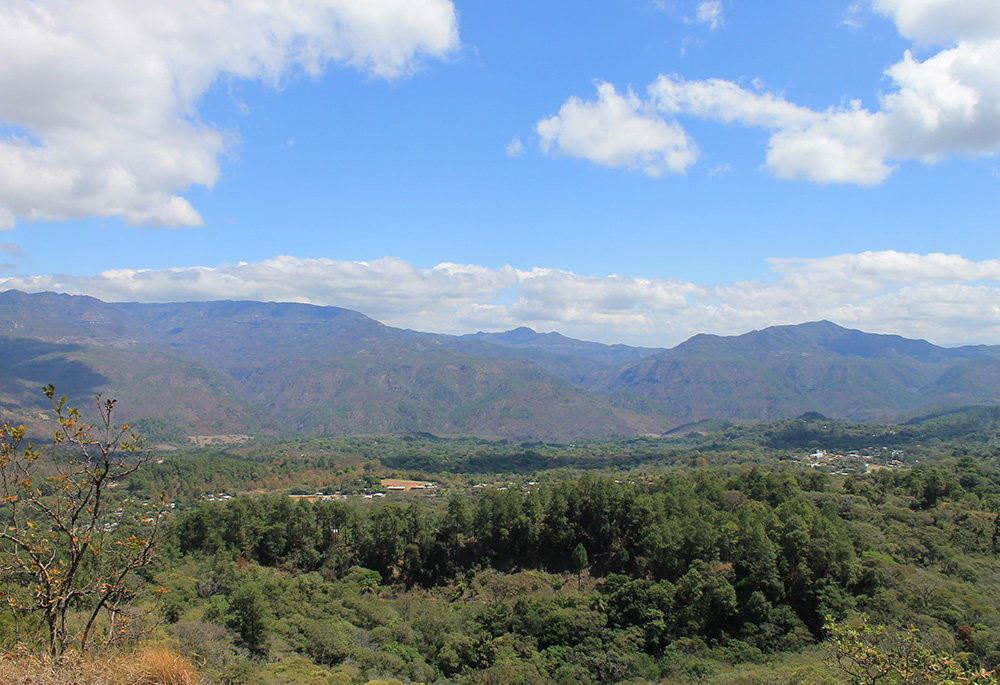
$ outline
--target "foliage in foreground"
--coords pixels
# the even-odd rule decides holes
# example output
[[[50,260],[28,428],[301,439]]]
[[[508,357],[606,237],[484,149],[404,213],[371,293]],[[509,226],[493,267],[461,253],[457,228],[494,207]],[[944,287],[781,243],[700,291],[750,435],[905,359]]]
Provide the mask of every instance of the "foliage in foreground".
[[[112,488],[122,483],[146,461],[137,436],[126,426],[116,426],[113,421],[114,400],[97,400],[99,418],[97,426],[87,424],[78,410],[66,405],[66,398],[56,399],[54,386],[50,385],[44,391],[52,402],[58,427],[54,432],[52,446],[45,452],[25,443],[25,426],[0,425],[0,577],[3,583],[0,593],[7,615],[3,626],[15,643],[43,633],[48,653],[59,656],[71,645],[84,652],[99,627],[105,641],[116,643],[144,627],[132,619],[132,602],[142,591],[143,583],[137,572],[151,561],[163,512],[153,507],[137,508],[112,497]]]
[[[898,630],[889,630],[886,626],[872,624],[865,614],[855,621],[838,623],[828,617],[827,625],[828,637],[824,645],[828,654],[828,661],[833,667],[847,675],[852,685],[958,685],[966,683],[997,683],[996,673],[979,668],[964,669],[950,654],[931,651],[919,639],[919,630],[912,626]]]

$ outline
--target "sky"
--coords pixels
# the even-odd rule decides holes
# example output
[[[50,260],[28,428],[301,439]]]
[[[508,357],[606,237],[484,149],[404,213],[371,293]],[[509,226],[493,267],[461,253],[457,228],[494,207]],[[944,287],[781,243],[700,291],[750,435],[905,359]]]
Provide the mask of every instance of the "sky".
[[[781,2],[773,0],[245,0],[148,0],[0,0],[0,288],[85,294],[109,301],[161,302],[230,299],[301,302],[355,309],[392,326],[453,334],[527,327],[600,342],[670,347],[698,333],[733,335],[764,327],[826,319],[851,328],[930,340],[937,344],[1000,344],[1000,9],[998,0],[896,0]]]

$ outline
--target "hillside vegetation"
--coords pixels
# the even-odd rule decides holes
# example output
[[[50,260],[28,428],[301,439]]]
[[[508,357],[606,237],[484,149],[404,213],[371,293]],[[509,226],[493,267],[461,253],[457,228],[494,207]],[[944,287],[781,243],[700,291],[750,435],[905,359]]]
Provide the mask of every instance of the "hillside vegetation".
[[[282,497],[238,497],[227,502],[203,502],[176,519],[169,566],[155,580],[171,589],[164,610],[176,637],[219,624],[233,632],[217,636],[223,653],[246,651],[249,659],[304,657],[346,683],[391,676],[404,682],[667,683],[721,682],[834,683],[842,677],[823,647],[828,616],[839,622],[865,612],[873,623],[919,628],[920,649],[955,654],[956,664],[969,673],[1000,664],[996,506],[1000,505],[1000,455],[979,445],[963,456],[927,455],[928,463],[846,477],[798,466],[765,447],[740,452],[747,463],[735,465],[719,438],[700,446],[688,445],[657,463],[647,446],[641,471],[535,472],[487,477],[419,474],[437,482],[434,492],[364,500],[361,489],[329,503]],[[297,445],[303,455],[274,461],[246,460],[245,485],[307,483],[319,490],[350,493],[354,481],[380,487],[362,474],[399,475],[368,458],[373,444],[348,446],[321,441]],[[636,446],[600,444],[576,446],[533,445],[520,451],[523,459],[579,459],[578,450],[615,452]],[[386,454],[436,450],[437,440],[387,443]],[[843,424],[841,434],[868,430]],[[354,452],[353,463],[339,455]]]
[[[134,670],[156,643],[166,670],[220,683],[586,683],[781,683],[894,682],[899,683],[996,682],[987,672],[1000,664],[1000,452],[995,443],[1000,416],[993,408],[946,413],[904,426],[836,422],[818,415],[671,438],[605,438],[568,444],[442,438],[430,435],[302,439],[180,451],[128,474],[103,506],[124,511],[150,500],[159,502],[165,532],[156,558],[140,567],[127,599],[130,630],[115,630],[95,661],[81,660],[71,639],[59,664],[38,658],[31,608],[2,615],[3,668],[79,680],[101,663],[111,664],[100,682],[188,682]],[[67,626],[78,626],[95,600],[83,598],[68,613]],[[134,540],[133,528],[101,526],[108,540]],[[27,602],[31,585],[9,578],[6,591]],[[883,675],[868,681],[852,670],[860,660]],[[96,555],[84,567],[81,583],[103,568]],[[423,487],[408,491],[386,489],[406,478]]]

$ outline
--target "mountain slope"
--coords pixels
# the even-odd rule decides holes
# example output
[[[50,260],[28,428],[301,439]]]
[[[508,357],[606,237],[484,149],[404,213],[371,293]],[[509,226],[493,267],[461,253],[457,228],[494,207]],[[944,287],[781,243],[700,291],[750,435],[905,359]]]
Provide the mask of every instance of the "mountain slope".
[[[791,326],[778,326],[733,337],[698,335],[670,350],[639,361],[620,365],[605,372],[591,387],[600,392],[632,392],[658,402],[672,413],[693,418],[720,418],[740,420],[772,420],[814,410],[830,417],[855,421],[886,420],[908,411],[948,404],[991,404],[1000,401],[999,385],[992,381],[1000,376],[1000,348],[975,346],[946,349],[923,341],[855,331],[824,321]]]
[[[189,433],[319,434],[424,431],[529,439],[563,440],[596,435],[660,431],[667,424],[662,415],[651,417],[591,393],[549,373],[520,355],[488,344],[391,328],[351,310],[295,304],[240,302],[111,305],[94,300],[47,294],[32,296],[0,294],[0,316],[13,336],[0,343],[10,351],[43,343],[54,347],[31,374],[22,373],[2,399],[12,416],[38,404],[32,393],[46,372],[71,368],[80,380],[70,388],[115,395],[135,417],[158,416],[186,427]]]
[[[529,360],[549,372],[565,380],[586,388],[609,367],[623,363],[639,360],[662,351],[661,349],[632,347],[620,344],[612,345],[576,340],[557,333],[538,333],[529,328],[521,327],[510,331],[498,333],[478,333],[461,336],[460,340],[472,344],[475,340],[476,347],[464,348],[476,356],[514,355]]]
[[[798,416],[808,411],[851,421],[882,421],[946,406],[1000,403],[1000,347],[975,346],[947,349],[922,341],[850,330],[826,321],[770,328],[732,337],[698,335],[668,351],[590,343],[524,329],[457,337],[391,328],[351,310],[289,303],[231,302],[152,304],[108,304],[90,297],[0,292],[0,350],[6,363],[0,369],[0,411],[6,420],[31,420],[43,405],[37,388],[51,380],[78,405],[99,391],[118,398],[130,417],[160,417],[191,434],[249,433],[261,435],[426,432],[559,441],[591,436],[664,432],[683,423],[709,419],[760,421]]]

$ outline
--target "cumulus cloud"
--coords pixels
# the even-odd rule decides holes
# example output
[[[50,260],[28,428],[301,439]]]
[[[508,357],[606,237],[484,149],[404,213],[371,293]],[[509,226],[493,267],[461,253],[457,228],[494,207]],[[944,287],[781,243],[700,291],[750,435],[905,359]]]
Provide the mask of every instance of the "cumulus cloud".
[[[554,116],[539,121],[536,127],[543,152],[583,158],[604,166],[638,169],[651,176],[658,177],[665,171],[682,175],[697,158],[697,151],[690,137],[678,124],[664,120],[630,91],[624,96],[617,93],[612,84],[597,82],[598,99],[589,103],[572,96]]]
[[[875,0],[874,9],[894,20],[901,35],[917,44],[937,43],[944,48],[921,62],[909,50],[884,73],[893,86],[881,95],[878,109],[862,108],[859,100],[821,110],[804,107],[758,87],[753,91],[725,79],[690,81],[676,75],[661,75],[647,88],[647,99],[629,97],[628,109],[644,121],[669,128],[677,138],[687,140],[687,150],[695,147],[677,120],[682,117],[693,117],[770,130],[765,164],[776,177],[826,183],[879,184],[889,177],[902,161],[917,159],[932,164],[954,154],[971,156],[990,155],[1000,150],[1000,5],[994,0]],[[631,136],[627,148],[629,161],[658,153],[660,146],[650,137]],[[607,162],[609,156],[601,145],[576,145],[571,154],[614,167],[626,164]],[[571,97],[563,107],[576,111],[602,110],[605,97],[586,103]],[[601,138],[606,148],[619,139],[612,131]],[[556,118],[539,121],[540,126]],[[543,135],[543,149],[549,144]]]
[[[696,16],[698,21],[709,25],[712,30],[719,28],[723,23],[723,9],[721,0],[707,0],[698,4]]]
[[[14,227],[14,217],[55,220],[83,217],[121,217],[133,225],[186,226],[201,224],[200,214],[178,193],[192,185],[212,186],[219,174],[218,158],[231,147],[233,135],[199,119],[198,100],[221,77],[262,81],[276,87],[296,72],[318,77],[329,63],[348,65],[374,77],[393,79],[415,71],[425,56],[443,57],[458,45],[456,12],[451,0],[300,0],[290,3],[234,3],[223,0],[194,0],[187,2],[112,0],[84,3],[61,0],[11,0],[0,7],[0,131],[0,229]]]
[[[964,41],[993,40],[1000,32],[1000,6],[992,0],[874,0],[873,6],[876,11],[893,19],[903,37],[921,43],[956,43]]]
[[[540,267],[523,270],[508,266],[496,270],[478,265],[444,263],[423,270],[397,258],[358,262],[283,256],[255,263],[160,270],[114,270],[88,276],[62,275],[0,278],[0,287],[34,292],[46,290],[94,296],[105,300],[154,302],[235,299],[288,301],[353,308],[391,325],[436,332],[457,333],[528,326],[540,331],[556,331],[582,339],[670,347],[697,333],[736,334],[773,325],[827,319],[846,326],[931,340],[937,344],[964,343],[1000,344],[1000,260],[973,261],[958,255],[905,253],[884,251],[806,259],[771,259],[774,279],[705,285],[667,278],[626,275],[593,276]]]
[[[788,274],[805,271],[815,275],[828,274],[851,280],[861,280],[900,285],[908,284],[944,282],[967,283],[981,281],[1000,282],[1000,260],[971,261],[958,255],[935,253],[924,255],[891,251],[839,255],[831,257],[806,260],[786,259],[773,259],[769,261],[777,273]]]

